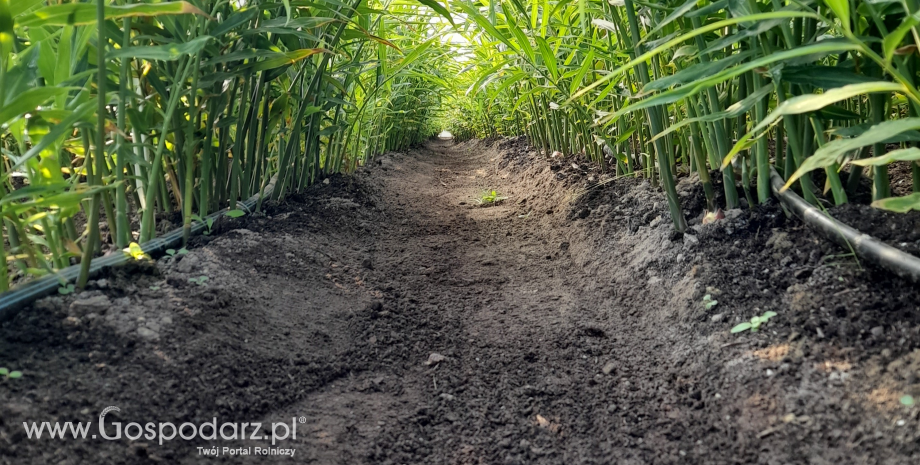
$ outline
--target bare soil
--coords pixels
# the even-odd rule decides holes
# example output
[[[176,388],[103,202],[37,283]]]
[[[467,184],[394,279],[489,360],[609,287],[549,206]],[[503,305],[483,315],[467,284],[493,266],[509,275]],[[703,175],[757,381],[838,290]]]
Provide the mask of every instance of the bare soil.
[[[114,270],[80,294],[43,299],[0,327],[0,365],[24,371],[22,379],[0,380],[0,464],[154,463],[483,464],[920,464],[920,409],[899,403],[904,394],[920,397],[920,289],[856,261],[843,250],[821,240],[774,205],[727,212],[727,220],[701,226],[701,192],[687,179],[678,186],[692,226],[688,234],[673,233],[663,196],[644,180],[615,179],[577,161],[539,158],[520,138],[494,144],[435,142],[406,154],[388,154],[351,177],[333,177],[299,196],[266,207],[265,215],[220,221],[213,236],[199,238],[189,254]],[[23,421],[96,422],[107,406],[118,406],[105,422],[272,422],[297,420],[297,439],[280,440],[275,447],[296,448],[295,457],[203,456],[197,448],[270,446],[271,438],[259,440],[175,440],[28,439]],[[729,334],[730,327],[770,309],[779,314],[757,333]],[[483,209],[475,199],[494,189],[506,200]],[[897,241],[919,240],[907,222]],[[704,308],[705,295],[719,303]]]

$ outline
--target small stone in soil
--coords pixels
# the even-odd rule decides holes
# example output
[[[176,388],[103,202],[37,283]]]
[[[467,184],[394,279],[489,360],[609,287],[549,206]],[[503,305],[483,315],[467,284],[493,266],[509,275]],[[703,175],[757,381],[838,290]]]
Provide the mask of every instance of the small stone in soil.
[[[431,353],[425,363],[425,365],[432,366],[430,365],[435,365],[447,359],[446,358],[446,357],[438,353]]]
[[[616,365],[612,361],[607,363],[603,366],[602,371],[605,375],[607,375],[611,374],[616,367]]]
[[[71,311],[79,316],[81,316],[90,313],[104,314],[111,304],[109,298],[104,295],[98,295],[88,298],[74,301],[70,306]]]
[[[139,327],[137,330],[137,334],[143,338],[148,339],[155,339],[159,337],[158,333],[146,327]]]

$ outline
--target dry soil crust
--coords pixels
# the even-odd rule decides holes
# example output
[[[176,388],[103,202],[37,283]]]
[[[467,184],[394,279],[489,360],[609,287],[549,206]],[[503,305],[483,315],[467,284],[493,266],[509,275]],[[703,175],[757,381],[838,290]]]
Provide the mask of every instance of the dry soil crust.
[[[0,381],[0,463],[129,463],[509,464],[733,464],[920,464],[918,412],[898,404],[903,393],[920,397],[920,321],[917,289],[881,272],[861,268],[772,207],[730,213],[726,221],[673,235],[662,197],[644,181],[610,179],[571,160],[540,160],[520,139],[497,145],[434,143],[407,154],[389,154],[352,177],[335,177],[298,197],[267,208],[267,216],[224,221],[188,255],[112,272],[81,295],[43,299],[0,328],[0,364],[26,372],[22,379]],[[298,418],[297,437],[277,444],[297,451],[294,457],[204,457],[197,446],[264,447],[270,440],[188,441],[28,439],[22,421],[93,421],[110,404],[121,409],[107,416],[108,422],[275,422]],[[729,335],[729,327],[768,309],[780,314],[757,334]],[[508,199],[489,209],[475,206],[475,197],[493,188]],[[692,183],[681,183],[681,194],[695,219],[701,201]],[[706,293],[719,303],[708,310],[701,304]]]

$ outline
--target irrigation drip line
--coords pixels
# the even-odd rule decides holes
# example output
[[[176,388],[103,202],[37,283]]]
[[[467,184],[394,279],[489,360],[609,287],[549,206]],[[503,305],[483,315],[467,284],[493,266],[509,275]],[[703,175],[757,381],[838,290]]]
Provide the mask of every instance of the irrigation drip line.
[[[806,224],[842,247],[853,251],[858,257],[915,283],[920,283],[920,258],[907,253],[888,245],[869,235],[861,232],[836,220],[808,203],[791,190],[781,191],[786,181],[771,167],[771,184],[773,192],[780,202]]]
[[[54,274],[50,274],[25,284],[19,288],[8,291],[0,295],[0,322],[7,321],[15,316],[18,312],[37,299],[53,294],[63,284],[74,281],[78,278],[80,271],[80,263],[63,269]],[[141,245],[143,252],[152,256],[163,254],[167,249],[176,247],[183,240],[183,228],[180,227],[164,235],[146,242]],[[119,251],[113,254],[93,259],[91,265],[89,273],[90,277],[96,276],[105,268],[123,265],[133,258]],[[276,175],[265,188],[261,196],[257,194],[240,203],[247,212],[253,211],[260,200],[271,198],[277,177]],[[210,215],[202,222],[193,222],[191,228],[191,236],[197,235],[206,229],[207,218],[215,220],[227,212],[227,207]]]

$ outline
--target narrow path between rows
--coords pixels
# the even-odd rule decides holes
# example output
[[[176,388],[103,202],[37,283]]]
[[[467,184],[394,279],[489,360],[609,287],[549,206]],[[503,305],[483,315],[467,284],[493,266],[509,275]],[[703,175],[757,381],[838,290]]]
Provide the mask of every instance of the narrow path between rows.
[[[297,435],[274,446],[296,449],[296,457],[220,456],[225,463],[430,464],[908,463],[917,456],[915,411],[906,424],[861,396],[877,386],[842,378],[863,379],[846,361],[855,350],[814,340],[808,288],[789,285],[792,273],[777,269],[772,278],[755,274],[771,270],[735,271],[727,263],[777,247],[782,217],[754,212],[744,219],[752,237],[734,243],[723,258],[706,255],[696,238],[675,236],[666,222],[666,205],[647,183],[629,181],[585,192],[566,180],[567,161],[554,169],[516,141],[504,150],[440,140],[406,154],[387,154],[353,176],[324,179],[304,194],[267,207],[265,214],[218,222],[213,236],[199,238],[189,254],[113,271],[80,294],[45,299],[0,328],[0,355],[28,375],[0,391],[0,463],[214,463],[198,448],[267,446],[272,438],[232,440],[71,440],[29,439],[19,426],[24,421],[94,421],[107,405],[121,408],[107,422],[288,422],[297,418]],[[705,287],[737,282],[719,304],[744,316],[788,301],[786,320],[811,318],[798,326],[787,323],[764,339],[729,336],[723,316],[707,314],[700,303]],[[810,267],[800,278],[841,296],[832,286],[854,276],[847,268]],[[508,199],[490,208],[477,205],[476,198],[493,189]],[[845,298],[886,299],[890,291],[868,287]],[[920,357],[887,351],[910,371]],[[803,264],[820,260],[820,250],[807,257],[783,252]],[[712,233],[732,234],[731,225]]]

